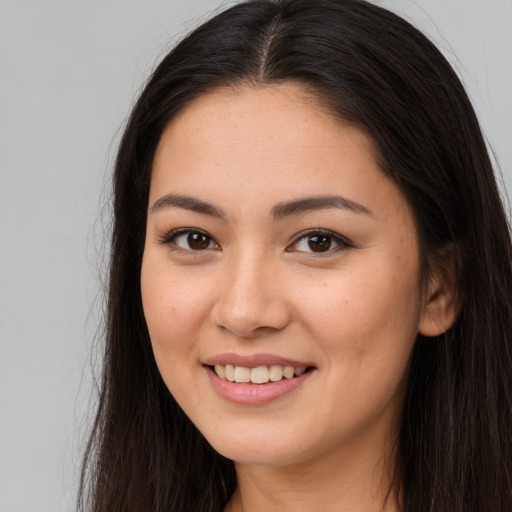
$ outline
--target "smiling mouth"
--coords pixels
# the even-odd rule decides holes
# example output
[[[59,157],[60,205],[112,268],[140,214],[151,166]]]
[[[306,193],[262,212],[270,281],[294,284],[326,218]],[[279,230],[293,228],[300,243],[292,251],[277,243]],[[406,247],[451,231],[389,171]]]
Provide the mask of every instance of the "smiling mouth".
[[[278,382],[282,380],[291,379],[298,377],[310,371],[314,367],[305,367],[303,366],[297,367],[277,365],[265,366],[260,366],[252,368],[240,366],[217,364],[209,367],[218,377],[226,381],[237,383],[245,383],[262,385],[271,382]]]

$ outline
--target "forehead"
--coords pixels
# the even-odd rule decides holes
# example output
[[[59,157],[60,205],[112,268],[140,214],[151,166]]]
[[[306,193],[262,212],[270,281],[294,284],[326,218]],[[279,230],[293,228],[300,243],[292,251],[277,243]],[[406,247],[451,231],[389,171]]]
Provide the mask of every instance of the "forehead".
[[[164,131],[161,142],[165,142],[165,136],[181,134],[187,137],[192,136],[205,142],[213,141],[212,135],[217,135],[216,142],[223,136],[248,146],[270,142],[268,149],[279,144],[298,146],[303,146],[305,142],[314,143],[319,141],[325,144],[329,143],[328,132],[337,132],[341,126],[348,129],[352,126],[327,107],[327,103],[300,84],[289,82],[280,84],[221,86],[202,94],[191,102],[173,118]],[[364,141],[370,151],[373,151],[373,145],[369,136]],[[363,132],[353,127],[353,134]]]
[[[155,156],[151,188],[151,199],[156,200],[158,194],[194,192],[216,198],[222,202],[232,202],[234,193],[241,197],[259,194],[260,204],[266,199],[276,202],[308,195],[323,195],[335,192],[362,204],[366,201],[394,203],[396,207],[404,208],[402,194],[376,163],[372,141],[365,132],[328,112],[323,104],[300,85],[290,83],[271,86],[222,87],[202,95],[186,107],[164,130]]]

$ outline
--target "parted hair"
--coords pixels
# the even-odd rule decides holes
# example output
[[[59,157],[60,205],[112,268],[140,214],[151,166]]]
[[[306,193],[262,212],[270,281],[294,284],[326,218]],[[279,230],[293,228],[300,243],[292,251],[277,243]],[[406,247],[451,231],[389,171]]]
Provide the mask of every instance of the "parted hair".
[[[334,114],[364,130],[373,140],[378,165],[401,190],[414,215],[423,277],[448,253],[456,254],[460,312],[452,328],[434,339],[418,336],[412,352],[392,489],[403,512],[510,512],[512,508],[512,257],[510,229],[484,138],[470,102],[457,75],[436,47],[406,20],[364,0],[253,0],[233,5],[200,26],[179,42],[155,69],[132,110],[120,144],[113,177],[113,217],[102,374],[95,419],[83,459],[78,510],[92,512],[221,512],[235,490],[236,478],[233,462],[216,453],[182,411],[164,384],[156,366],[142,308],[140,276],[152,164],[158,142],[166,125],[194,99],[218,86],[300,83]]]

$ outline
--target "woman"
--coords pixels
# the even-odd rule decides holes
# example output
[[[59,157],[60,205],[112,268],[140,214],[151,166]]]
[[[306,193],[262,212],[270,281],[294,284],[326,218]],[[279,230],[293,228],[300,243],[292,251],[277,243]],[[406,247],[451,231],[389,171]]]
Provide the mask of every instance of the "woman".
[[[236,5],[199,27],[164,58],[138,99],[120,146],[114,179],[114,221],[104,370],[98,413],[84,463],[80,503],[83,509],[99,511],[238,511],[269,510],[505,511],[512,509],[512,311],[512,270],[510,233],[480,129],[467,96],[453,70],[425,37],[398,16],[362,0],[258,0]]]

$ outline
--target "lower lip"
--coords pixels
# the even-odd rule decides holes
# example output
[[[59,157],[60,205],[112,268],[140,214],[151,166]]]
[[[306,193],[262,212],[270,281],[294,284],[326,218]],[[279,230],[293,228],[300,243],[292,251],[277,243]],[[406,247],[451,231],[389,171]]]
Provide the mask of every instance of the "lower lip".
[[[314,372],[311,370],[297,377],[289,379],[285,379],[275,382],[270,381],[265,384],[255,384],[231,382],[221,378],[208,366],[204,366],[211,383],[218,394],[225,399],[239,404],[254,405],[258,405],[267,403],[277,399],[293,391],[307,381]]]

